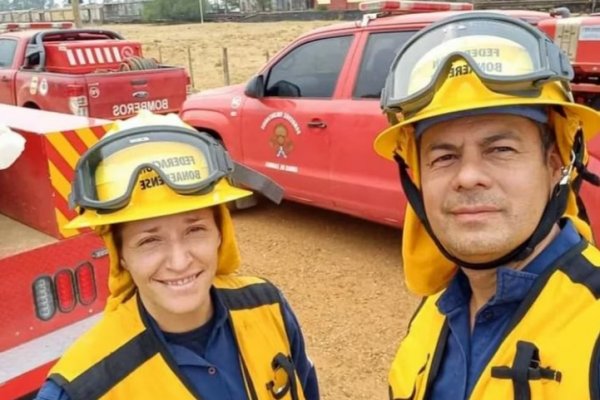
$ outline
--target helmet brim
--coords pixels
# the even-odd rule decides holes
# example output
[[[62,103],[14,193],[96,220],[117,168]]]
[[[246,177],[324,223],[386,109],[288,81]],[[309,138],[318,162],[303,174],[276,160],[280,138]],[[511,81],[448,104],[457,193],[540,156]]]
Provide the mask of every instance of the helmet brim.
[[[83,213],[65,225],[65,229],[76,229],[100,226],[159,217],[210,207],[247,197],[253,194],[253,192],[226,184],[204,195],[181,195],[173,193],[174,198],[168,205],[162,204],[131,204],[124,208],[112,213],[101,213],[91,210],[87,210]]]
[[[546,101],[542,102],[537,98],[519,98],[517,103],[514,99],[502,99],[487,103],[479,101],[476,103],[465,103],[452,107],[445,107],[443,113],[435,112],[438,110],[433,110],[429,112],[423,112],[412,118],[407,119],[386,129],[377,136],[374,142],[374,149],[377,154],[386,159],[393,160],[397,146],[397,139],[402,130],[416,122],[441,115],[482,108],[521,105],[540,105],[559,106],[579,120],[584,133],[586,142],[595,137],[600,131],[600,113],[588,107],[574,103],[559,101]]]

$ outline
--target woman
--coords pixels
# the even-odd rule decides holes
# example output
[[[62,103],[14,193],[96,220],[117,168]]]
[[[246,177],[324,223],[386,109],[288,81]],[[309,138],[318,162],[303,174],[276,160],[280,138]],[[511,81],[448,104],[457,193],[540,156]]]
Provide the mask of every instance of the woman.
[[[235,275],[241,260],[226,203],[252,194],[229,184],[234,165],[220,144],[209,136],[186,126],[177,118],[143,114],[130,120],[117,123],[117,127],[83,155],[77,165],[70,201],[82,211],[67,227],[74,228],[93,227],[105,241],[110,256],[109,296],[102,320],[74,344],[53,368],[37,396],[37,400],[144,399],[201,399],[206,400],[319,399],[315,368],[306,354],[301,330],[290,307],[277,288],[262,279]],[[237,181],[249,177],[250,170],[236,168],[246,176],[234,176]],[[267,179],[256,174],[252,179]]]

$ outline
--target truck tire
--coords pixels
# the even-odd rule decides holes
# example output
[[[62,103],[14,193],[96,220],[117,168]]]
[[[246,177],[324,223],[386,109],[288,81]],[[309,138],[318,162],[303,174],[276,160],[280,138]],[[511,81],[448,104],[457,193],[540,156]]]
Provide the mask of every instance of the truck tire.
[[[236,200],[232,202],[228,203],[228,208],[232,211],[242,210],[250,208],[255,207],[258,203],[257,195],[253,194],[253,195],[240,199]]]
[[[228,208],[232,211],[248,209],[254,207],[258,204],[258,195],[252,193],[252,195],[233,201],[228,203]],[[234,179],[230,179],[230,183],[234,186],[244,188],[244,186],[239,184]]]
[[[230,211],[235,211],[242,210],[254,207],[258,204],[258,196],[255,194],[251,194],[253,195],[240,199],[227,203],[227,207],[228,207]],[[218,133],[213,131],[201,128],[194,128],[200,132],[208,133],[217,140],[226,149],[227,149],[224,143]],[[236,180],[231,180],[231,184],[238,187],[244,187],[236,184],[238,183],[234,181]]]

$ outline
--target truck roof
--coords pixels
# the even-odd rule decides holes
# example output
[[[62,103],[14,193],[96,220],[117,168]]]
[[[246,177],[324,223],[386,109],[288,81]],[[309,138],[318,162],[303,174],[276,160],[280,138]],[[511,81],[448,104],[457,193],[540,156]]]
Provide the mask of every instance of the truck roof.
[[[57,36],[57,39],[60,39],[60,36],[68,37],[69,36],[74,36],[80,34],[82,30],[76,29],[23,29],[25,30],[8,31],[4,32],[0,32],[1,37],[7,37],[24,38],[28,39],[32,38],[36,34],[42,32],[54,32],[57,34],[52,36]],[[102,36],[106,37],[107,33],[111,34],[114,32],[99,28],[97,29],[93,29],[85,28],[83,30],[85,35],[93,36],[96,33],[93,31],[97,31],[98,36]]]
[[[1,36],[4,37],[27,38],[30,38],[35,34],[39,32],[45,31],[49,31],[51,29],[27,29],[29,30],[15,31],[1,33]]]
[[[461,14],[467,12],[498,12],[507,15],[520,18],[526,21],[534,24],[543,19],[551,18],[550,13],[536,11],[522,10],[476,10],[472,11],[453,11],[431,12],[412,13],[408,14],[379,16],[375,19],[369,21],[367,28],[403,25],[412,26],[421,26],[429,24],[449,16]],[[331,32],[349,30],[356,30],[360,25],[360,21],[348,22],[340,23],[315,29],[299,37],[299,39]]]

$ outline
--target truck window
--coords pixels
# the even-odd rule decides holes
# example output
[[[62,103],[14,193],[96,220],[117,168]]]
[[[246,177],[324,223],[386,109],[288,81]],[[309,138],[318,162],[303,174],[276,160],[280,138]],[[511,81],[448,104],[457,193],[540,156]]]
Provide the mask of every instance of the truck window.
[[[379,99],[389,70],[392,62],[404,43],[416,32],[412,31],[402,31],[400,32],[370,33],[364,52],[360,68],[353,94],[353,98],[366,98]]]
[[[0,39],[0,69],[5,69],[11,67],[14,57],[17,44],[17,41],[12,39]]]
[[[317,40],[303,44],[288,53],[272,67],[267,79],[266,90],[266,96],[328,98],[332,96],[342,67],[352,40],[354,36],[342,36]]]

